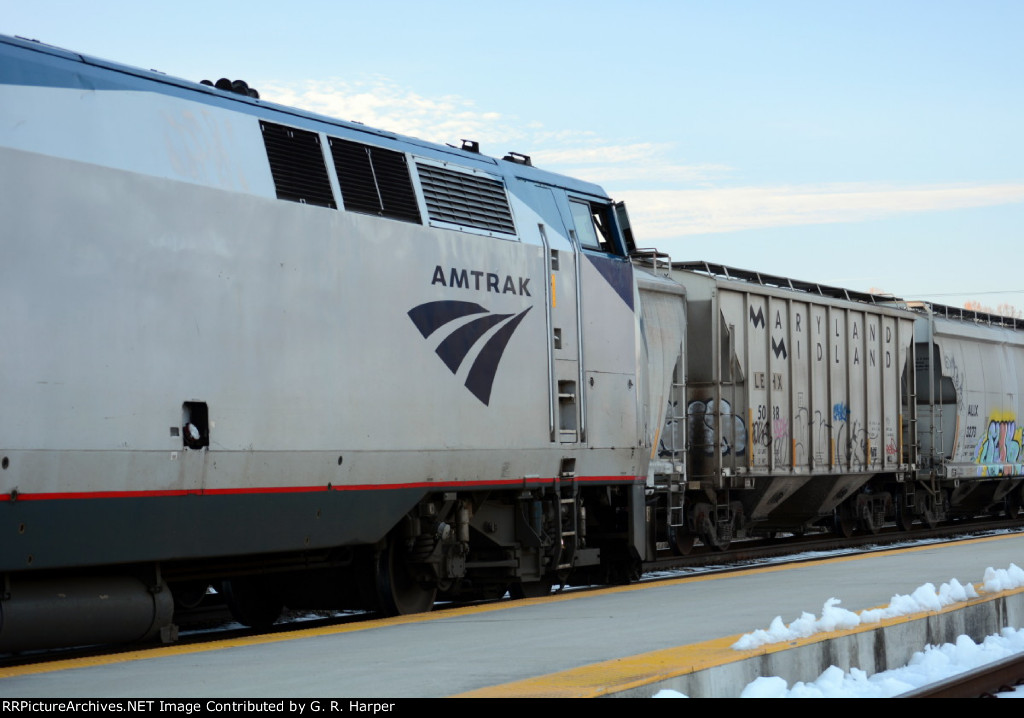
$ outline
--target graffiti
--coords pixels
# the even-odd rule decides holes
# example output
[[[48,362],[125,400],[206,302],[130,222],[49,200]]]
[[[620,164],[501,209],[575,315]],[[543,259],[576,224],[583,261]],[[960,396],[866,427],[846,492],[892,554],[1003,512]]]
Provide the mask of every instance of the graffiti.
[[[1024,473],[1024,464],[1018,463],[1003,464],[983,465],[978,467],[976,471],[976,476],[980,478],[1018,477]]]
[[[695,450],[709,456],[714,454],[716,444],[723,455],[743,452],[747,447],[746,426],[741,417],[733,414],[731,403],[722,399],[720,414],[713,399],[704,401],[698,400],[690,402],[687,408],[689,427],[689,444]],[[716,415],[721,416],[722,437],[716,442]]]
[[[978,447],[975,462],[981,464],[998,464],[1013,463],[1017,461],[1021,454],[1023,426],[1018,429],[1015,418],[1001,419],[992,418],[989,422],[985,436]]]
[[[833,409],[833,421],[848,421],[850,413],[850,410],[848,405],[842,402],[834,404]]]
[[[869,467],[876,467],[880,462],[882,451],[884,448],[882,440],[882,428],[880,422],[876,419],[868,419],[868,445],[870,448],[868,454]]]
[[[894,436],[889,435],[885,447],[885,453],[887,457],[894,457],[898,454],[898,449],[896,441]]]
[[[751,428],[751,443],[755,449],[762,448],[766,449],[770,448],[772,441],[772,430],[769,409],[768,405],[757,405],[756,412],[751,412],[755,419]],[[756,457],[758,460],[762,457]],[[775,410],[777,415],[778,409]]]
[[[850,427],[847,463],[848,468],[853,469],[864,469],[867,465],[867,446],[869,435],[865,426],[859,421],[854,421]]]
[[[766,448],[770,446],[772,441],[770,426],[767,421],[755,421],[751,429],[751,441],[754,446],[762,446]]]
[[[811,425],[815,431],[814,440],[814,460],[816,464],[826,466],[829,464],[830,459],[829,446],[832,424],[828,421],[828,417],[820,411],[816,410]]]
[[[658,452],[659,457],[677,457],[682,455],[684,450],[682,431],[683,418],[677,415],[678,402],[669,401],[666,413],[665,427],[659,439]]]
[[[775,439],[786,439],[789,435],[789,427],[788,420],[784,418],[779,418],[772,421],[772,434]]]
[[[806,442],[808,433],[807,428],[814,426],[809,416],[809,410],[804,404],[804,397],[802,393],[798,395],[798,406],[795,413],[793,421],[793,438],[794,460],[799,466],[804,464],[808,461]]]
[[[772,421],[772,435],[774,439],[773,443],[775,464],[779,465],[788,463],[790,458],[789,423],[788,419],[784,418],[777,418]]]
[[[953,355],[944,354],[943,358],[944,370],[944,374],[949,377],[953,385],[957,399],[958,413],[962,412],[965,399],[964,385],[965,381],[965,376],[960,370]]]

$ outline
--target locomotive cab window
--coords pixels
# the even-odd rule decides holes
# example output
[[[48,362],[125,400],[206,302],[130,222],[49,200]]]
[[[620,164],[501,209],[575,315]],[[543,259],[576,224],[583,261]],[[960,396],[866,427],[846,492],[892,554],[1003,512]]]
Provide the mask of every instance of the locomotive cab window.
[[[570,206],[578,238],[582,248],[621,256],[623,254],[613,219],[611,206],[602,204],[577,200],[570,200]]]

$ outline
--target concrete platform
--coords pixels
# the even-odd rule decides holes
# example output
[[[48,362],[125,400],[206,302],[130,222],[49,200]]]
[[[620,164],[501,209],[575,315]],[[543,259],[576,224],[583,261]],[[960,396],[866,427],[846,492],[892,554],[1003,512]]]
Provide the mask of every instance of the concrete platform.
[[[1024,588],[987,594],[978,586],[980,597],[933,612],[922,612],[844,631],[824,632],[807,638],[771,644],[755,650],[739,651],[732,648],[739,635],[610,661],[465,693],[458,697],[622,697],[633,698],[650,697],[661,689],[672,689],[692,698],[736,698],[751,681],[761,676],[780,676],[791,686],[800,681],[812,684],[830,665],[847,672],[856,667],[870,674],[905,666],[914,654],[926,646],[953,643],[963,634],[978,643],[1006,627],[1020,628],[1024,623]]]
[[[385,620],[216,642],[199,647],[175,646],[129,652],[117,656],[0,670],[0,697],[200,697],[433,697],[459,695],[541,696],[652,695],[661,687],[671,687],[691,695],[735,695],[757,675],[779,675],[791,680],[812,680],[830,664],[880,670],[901,659],[899,650],[914,651],[962,633],[989,632],[993,621],[1021,625],[1020,593],[983,597],[966,609],[912,619],[898,619],[869,629],[741,653],[728,648],[740,634],[767,627],[776,615],[789,622],[804,612],[819,613],[827,598],[841,598],[844,609],[857,610],[886,605],[894,594],[908,594],[926,582],[979,583],[986,567],[1005,568],[1011,563],[1024,564],[1024,536],[1012,535],[823,560],[793,566],[756,568],[719,576],[701,576]]]

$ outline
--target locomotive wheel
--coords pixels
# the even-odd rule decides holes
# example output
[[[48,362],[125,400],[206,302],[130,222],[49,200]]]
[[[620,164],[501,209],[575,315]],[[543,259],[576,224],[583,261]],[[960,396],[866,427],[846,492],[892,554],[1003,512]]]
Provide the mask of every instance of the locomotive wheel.
[[[527,598],[538,598],[550,595],[553,587],[553,581],[549,579],[544,579],[540,581],[530,582],[521,582],[512,584],[509,589],[510,597],[515,600]]]
[[[207,594],[208,585],[205,581],[176,584],[170,587],[174,601],[175,607],[187,610],[195,609],[201,604]]]
[[[235,620],[244,625],[261,630],[268,628],[279,618],[284,607],[282,592],[279,584],[265,577],[256,576],[225,580],[222,586],[228,608]]]
[[[436,584],[428,584],[417,580],[410,571],[402,542],[392,539],[385,550],[381,551],[377,562],[376,581],[376,592],[379,609],[386,615],[405,615],[430,611],[435,601],[437,589]]]

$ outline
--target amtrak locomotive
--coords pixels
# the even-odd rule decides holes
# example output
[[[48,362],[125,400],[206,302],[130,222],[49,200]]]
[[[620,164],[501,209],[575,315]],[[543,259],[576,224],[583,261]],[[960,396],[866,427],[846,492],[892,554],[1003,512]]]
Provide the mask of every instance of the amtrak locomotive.
[[[596,185],[539,170],[526,156],[485,157],[474,142],[445,147],[268,103],[241,83],[198,84],[4,36],[0,40],[0,218],[2,222],[0,424],[0,652],[71,643],[174,637],[174,607],[195,604],[214,584],[243,623],[270,624],[283,608],[358,606],[395,614],[428,610],[439,596],[533,595],[562,582],[630,581],[660,551],[687,552],[696,541],[721,550],[736,536],[828,523],[841,533],[991,511],[1017,512],[1024,457],[1020,457],[1024,334],[1016,322],[700,263],[678,263],[634,245],[627,212]]]

